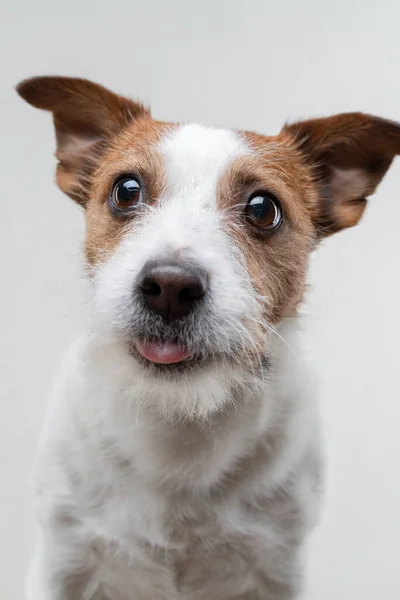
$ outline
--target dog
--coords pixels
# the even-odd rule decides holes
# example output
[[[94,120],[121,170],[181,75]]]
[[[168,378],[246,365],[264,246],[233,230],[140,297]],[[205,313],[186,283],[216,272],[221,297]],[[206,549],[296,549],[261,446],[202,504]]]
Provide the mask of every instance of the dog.
[[[324,478],[320,428],[314,379],[303,344],[300,306],[304,296],[309,256],[323,238],[358,223],[372,194],[400,150],[400,124],[358,112],[286,124],[278,135],[269,137],[255,133],[155,121],[145,106],[82,78],[40,77],[23,81],[17,88],[21,97],[35,107],[52,112],[56,135],[57,185],[86,211],[85,261],[88,281],[88,313],[86,330],[69,351],[55,385],[38,451],[36,477],[38,538],[27,583],[27,600],[289,600],[298,597],[303,587],[305,549],[319,517]]]

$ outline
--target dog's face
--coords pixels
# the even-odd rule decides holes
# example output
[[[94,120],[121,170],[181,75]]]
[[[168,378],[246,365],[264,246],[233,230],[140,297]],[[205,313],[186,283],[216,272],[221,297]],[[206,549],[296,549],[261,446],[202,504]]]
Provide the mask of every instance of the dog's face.
[[[308,121],[285,127],[278,136],[266,137],[252,133],[207,128],[195,125],[177,125],[155,121],[142,105],[116,95],[102,87],[84,80],[52,77],[24,81],[17,90],[32,105],[53,112],[57,139],[58,186],[86,209],[87,224],[86,257],[93,280],[94,304],[100,326],[118,335],[142,369],[163,380],[175,379],[213,365],[231,364],[252,370],[265,367],[270,331],[286,316],[294,314],[303,294],[309,253],[323,236],[357,224],[364,210],[367,196],[373,192],[400,149],[400,125],[358,113]]]
[[[292,313],[302,294],[308,254],[314,242],[315,231],[307,212],[312,202],[309,174],[288,143],[264,139],[257,140],[245,134],[205,128],[195,125],[179,126],[160,124],[145,118],[136,121],[114,140],[113,147],[106,150],[94,178],[87,206],[87,224],[86,256],[93,269],[96,305],[103,317],[103,323],[128,337],[133,354],[145,367],[162,376],[186,372],[201,364],[223,360],[255,362],[264,350],[268,327],[274,325],[285,314]],[[290,169],[293,182],[284,175]]]

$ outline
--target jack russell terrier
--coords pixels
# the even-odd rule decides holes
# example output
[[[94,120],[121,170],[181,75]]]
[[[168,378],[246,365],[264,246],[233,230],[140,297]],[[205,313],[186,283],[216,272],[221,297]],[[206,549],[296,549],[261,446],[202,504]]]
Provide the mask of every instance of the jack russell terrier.
[[[286,125],[277,136],[267,137],[258,133],[158,122],[143,105],[81,78],[39,77],[21,82],[17,91],[30,105],[52,112],[56,134],[58,186],[86,210],[85,260],[90,284],[88,326],[67,357],[53,394],[37,458],[36,490],[39,532],[27,586],[27,600],[287,600],[298,597],[302,589],[304,548],[318,515],[322,476],[319,422],[312,379],[303,360],[297,312],[303,297],[309,256],[322,238],[358,223],[372,194],[400,150],[400,124],[361,113],[350,113]]]

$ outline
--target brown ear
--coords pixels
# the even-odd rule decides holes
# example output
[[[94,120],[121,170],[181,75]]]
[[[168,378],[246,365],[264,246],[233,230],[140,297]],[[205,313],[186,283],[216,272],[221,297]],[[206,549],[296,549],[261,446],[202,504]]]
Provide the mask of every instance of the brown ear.
[[[98,159],[111,137],[123,127],[139,116],[148,114],[147,110],[140,104],[115,94],[104,87],[84,79],[50,76],[32,78],[21,82],[17,87],[17,91],[23,99],[36,108],[51,111],[53,115],[57,145],[56,156],[58,160],[57,173],[57,183],[62,190],[77,202],[85,206],[87,199],[88,186],[90,182],[90,177],[96,166]]]
[[[388,169],[395,155],[400,154],[400,125],[394,122],[361,113],[345,113],[328,118],[309,120],[285,126],[282,133],[295,139],[297,146],[313,169],[319,187],[320,199],[314,217],[319,236],[332,234],[344,228],[356,225],[362,216],[367,202],[366,198],[374,192]]]

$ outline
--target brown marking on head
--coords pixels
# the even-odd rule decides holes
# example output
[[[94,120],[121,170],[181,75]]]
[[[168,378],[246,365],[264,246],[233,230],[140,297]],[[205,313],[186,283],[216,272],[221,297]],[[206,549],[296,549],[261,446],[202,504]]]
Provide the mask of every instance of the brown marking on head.
[[[18,93],[29,103],[36,107],[53,112],[57,148],[56,155],[58,160],[56,180],[59,188],[86,209],[87,222],[85,252],[88,263],[93,266],[110,254],[125,233],[124,221],[112,215],[106,204],[114,181],[122,174],[135,174],[145,181],[149,199],[156,200],[162,191],[164,177],[161,162],[157,154],[156,143],[162,134],[175,125],[154,121],[145,107],[139,103],[113,93],[102,86],[83,79],[63,77],[39,77],[22,81],[17,88]]]
[[[57,146],[56,155],[58,160],[57,171],[57,183],[62,190],[80,204],[85,205],[87,201],[88,184],[99,157],[107,147],[114,135],[137,118],[149,116],[149,111],[141,104],[113,93],[102,86],[84,79],[64,77],[49,76],[32,78],[22,81],[16,88],[21,97],[36,108],[50,111],[53,115]]]
[[[161,159],[157,149],[157,143],[164,134],[173,129],[174,125],[158,122],[150,118],[146,117],[139,119],[126,127],[114,137],[112,144],[102,157],[92,179],[87,206],[86,214],[87,230],[85,248],[86,257],[89,264],[94,266],[109,256],[119,243],[125,232],[128,221],[123,218],[119,218],[111,213],[108,202],[114,182],[123,175],[132,175],[142,181],[146,196],[146,204],[151,205],[159,199],[165,186],[165,176]],[[136,222],[144,213],[139,211],[135,218]]]
[[[262,298],[266,298],[265,315],[275,323],[283,317],[294,314],[304,295],[308,258],[311,251],[322,237],[357,224],[365,209],[367,196],[373,193],[389,167],[395,155],[400,153],[400,125],[367,115],[355,113],[299,123],[285,127],[277,137],[266,137],[253,133],[241,132],[249,148],[249,153],[236,160],[221,182],[220,195],[221,208],[226,210],[228,227],[242,249],[255,288]],[[284,214],[284,225],[278,232],[264,233],[246,224],[244,218],[239,226],[233,210],[240,203],[243,207],[253,194],[264,191],[271,192],[280,200]]]
[[[275,323],[285,316],[293,315],[303,296],[308,258],[315,242],[315,231],[309,215],[313,203],[317,201],[315,188],[310,175],[310,170],[288,140],[277,137],[267,137],[243,131],[242,135],[249,149],[249,153],[237,159],[221,181],[220,194],[221,208],[226,211],[226,220],[232,234],[243,252],[253,284],[260,297],[265,299],[264,314],[269,320]],[[238,222],[236,207],[243,213],[250,197],[263,192],[272,192],[282,205],[285,220],[283,225],[277,232],[264,232],[247,223],[244,217]]]

